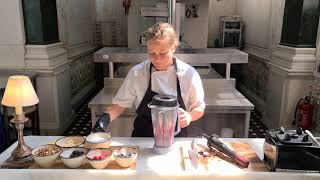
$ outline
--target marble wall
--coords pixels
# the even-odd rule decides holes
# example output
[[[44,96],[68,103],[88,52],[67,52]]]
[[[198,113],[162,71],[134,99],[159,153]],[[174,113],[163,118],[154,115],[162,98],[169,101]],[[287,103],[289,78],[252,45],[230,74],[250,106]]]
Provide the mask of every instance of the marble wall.
[[[95,4],[96,10],[95,14],[96,18],[96,29],[94,29],[98,32],[101,32],[102,36],[102,45],[105,46],[127,46],[127,36],[128,38],[127,31],[127,15],[125,15],[124,10],[122,6],[122,1],[116,0],[95,0]],[[132,1],[132,5],[130,6],[135,6],[136,1]],[[132,11],[131,7],[128,12]]]
[[[245,46],[244,51],[249,54],[249,59],[247,65],[242,65],[240,78],[237,83],[242,92],[248,98],[255,104],[255,108],[259,110],[263,114],[265,113],[266,99],[267,99],[268,89],[267,87],[269,75],[269,68],[267,64],[270,60],[270,45],[273,40],[271,37],[271,19],[272,0],[242,0],[241,2],[237,1],[236,6],[236,10],[237,14],[241,15],[243,19],[245,26]]]
[[[22,8],[22,2],[19,0],[1,0],[0,13],[0,68],[15,69],[19,69],[24,68],[25,64],[24,58],[25,52],[25,47],[24,49],[25,41],[24,26]]]
[[[93,1],[89,0],[57,0],[58,21],[59,29],[59,39],[63,42],[64,46],[67,50],[69,59],[74,56],[91,51],[95,48],[92,44],[93,42],[94,31],[93,31],[95,24],[95,5]]]
[[[223,0],[219,1],[215,0],[209,0],[209,13],[208,11],[209,16],[208,35],[208,47],[214,47],[214,42],[216,38],[219,38],[219,30],[220,16],[224,16],[237,14],[236,11],[236,1],[238,0]]]
[[[78,107],[84,97],[90,91],[94,88],[95,83],[94,74],[94,66],[92,53],[93,53],[96,47],[93,44],[95,28],[96,10],[96,6],[94,1],[88,0],[57,0],[57,6],[59,26],[59,33],[60,39],[63,43],[63,45],[66,49],[68,54],[68,60],[70,63],[70,72],[72,105],[74,108]]]

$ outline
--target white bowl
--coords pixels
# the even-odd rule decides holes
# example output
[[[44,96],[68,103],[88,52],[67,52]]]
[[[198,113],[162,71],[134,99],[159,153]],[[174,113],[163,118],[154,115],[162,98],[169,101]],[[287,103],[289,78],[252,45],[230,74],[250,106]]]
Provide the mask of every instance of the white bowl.
[[[113,151],[113,155],[116,162],[116,163],[122,167],[129,167],[136,162],[137,157],[138,153],[138,152],[137,148],[133,147],[121,147],[117,148]]]
[[[57,140],[55,144],[60,147],[63,148],[69,148],[78,147],[84,143],[85,141],[85,139],[81,136],[65,136],[67,137],[63,137]]]
[[[32,151],[32,155],[33,159],[40,167],[47,168],[53,165],[58,158],[61,151],[61,148],[55,145],[51,144],[45,144],[47,145],[42,145],[38,147],[33,150]],[[49,155],[42,155],[42,152],[46,150],[44,149],[51,149],[53,148],[57,150],[57,151],[53,153],[47,154]]]
[[[102,132],[98,132],[96,133],[92,133],[86,137],[85,147],[86,147],[90,149],[109,148],[110,146],[110,142],[111,144],[112,137],[110,133]]]
[[[87,160],[88,158],[89,163],[93,168],[98,169],[104,169],[108,165],[111,160],[112,152],[112,150],[106,148],[104,149],[94,149],[89,151],[87,155]],[[96,159],[93,157],[98,156],[102,156],[100,155],[105,154],[103,158],[100,159]]]
[[[81,166],[83,162],[86,158],[86,150],[83,148],[69,148],[71,149],[67,149],[62,152],[61,151],[60,158],[61,160],[67,167],[72,168],[77,168]],[[83,154],[79,156],[75,157],[70,157],[74,151],[77,151],[75,150],[83,152]]]

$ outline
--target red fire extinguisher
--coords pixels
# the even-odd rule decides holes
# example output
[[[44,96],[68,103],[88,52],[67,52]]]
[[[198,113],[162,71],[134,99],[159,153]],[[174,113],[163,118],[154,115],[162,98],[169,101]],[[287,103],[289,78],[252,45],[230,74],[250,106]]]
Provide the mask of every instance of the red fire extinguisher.
[[[129,13],[129,9],[131,5],[131,0],[123,0],[122,3],[122,5],[125,9],[125,14],[127,15]]]
[[[298,102],[296,106],[295,115],[295,119],[293,123],[294,126],[296,122],[297,120],[298,122],[298,127],[300,127],[305,130],[311,130],[313,125],[313,116],[314,104],[313,106],[312,101],[313,97],[310,95],[308,96],[303,97],[305,98],[301,98]]]

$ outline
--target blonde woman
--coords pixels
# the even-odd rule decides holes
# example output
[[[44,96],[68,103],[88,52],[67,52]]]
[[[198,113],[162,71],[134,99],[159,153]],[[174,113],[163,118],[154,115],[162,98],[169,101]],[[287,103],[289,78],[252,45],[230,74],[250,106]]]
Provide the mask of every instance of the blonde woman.
[[[127,75],[125,80],[114,98],[111,106],[106,109],[104,114],[99,118],[94,128],[94,131],[105,131],[108,124],[114,120],[123,113],[126,108],[135,107],[137,115],[134,121],[134,129],[132,133],[132,137],[153,137],[153,129],[150,108],[146,105],[152,101],[152,97],[157,94],[167,94],[176,96],[180,105],[179,109],[177,125],[181,126],[181,132],[175,136],[184,137],[188,137],[187,127],[194,121],[198,120],[203,116],[205,107],[203,86],[199,75],[193,67],[185,63],[174,56],[175,51],[179,45],[179,42],[176,33],[171,25],[167,23],[158,23],[153,26],[145,33],[147,44],[149,59],[133,67]]]

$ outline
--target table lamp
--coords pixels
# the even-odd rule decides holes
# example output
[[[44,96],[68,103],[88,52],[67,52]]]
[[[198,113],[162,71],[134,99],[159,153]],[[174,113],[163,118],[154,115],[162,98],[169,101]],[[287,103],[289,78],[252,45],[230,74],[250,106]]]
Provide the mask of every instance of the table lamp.
[[[1,103],[6,106],[15,107],[15,117],[10,122],[14,123],[18,133],[18,144],[16,148],[12,152],[11,156],[14,161],[27,161],[31,160],[31,150],[33,150],[24,143],[23,133],[24,123],[29,120],[24,116],[24,111],[23,113],[22,107],[29,106],[37,104],[39,100],[28,76],[10,76],[8,80],[4,94]]]

